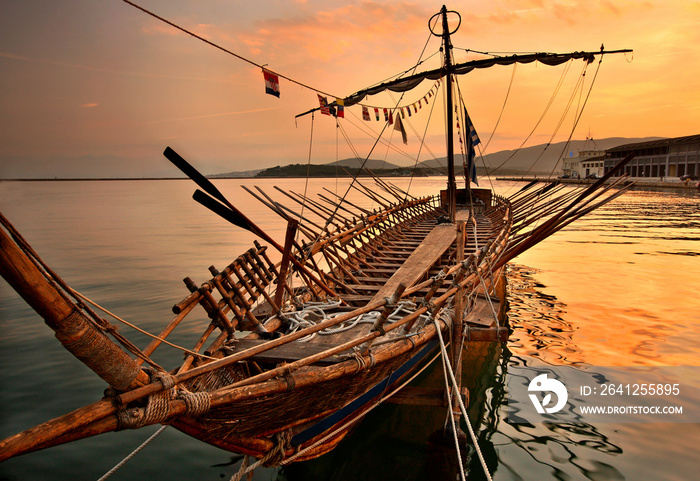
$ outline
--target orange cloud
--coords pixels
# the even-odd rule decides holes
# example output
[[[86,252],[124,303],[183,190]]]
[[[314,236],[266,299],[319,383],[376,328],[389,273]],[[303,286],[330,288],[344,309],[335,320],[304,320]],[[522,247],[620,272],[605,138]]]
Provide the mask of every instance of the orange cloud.
[[[358,4],[341,6],[333,9],[309,13],[302,15],[268,19],[257,23],[254,29],[238,33],[234,41],[249,47],[249,52],[263,52],[269,59],[281,52],[301,52],[313,59],[327,61],[335,57],[350,54],[353,50],[381,39],[394,37],[398,39],[407,35],[415,35],[416,30],[425,32],[426,19],[432,14],[425,8],[408,2],[382,3],[371,1],[363,1]],[[220,33],[220,38],[226,38],[225,34]]]

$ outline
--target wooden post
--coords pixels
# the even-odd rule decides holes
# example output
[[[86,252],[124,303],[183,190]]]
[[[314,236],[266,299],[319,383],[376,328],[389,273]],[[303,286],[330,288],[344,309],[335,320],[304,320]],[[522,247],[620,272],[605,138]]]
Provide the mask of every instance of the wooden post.
[[[285,241],[282,260],[279,275],[277,281],[278,283],[275,294],[275,304],[281,308],[285,290],[291,254],[291,251],[296,233],[298,224],[295,220],[291,219],[288,222],[285,237]]]
[[[462,371],[462,348],[463,326],[464,296],[464,287],[459,284],[454,299],[454,307],[455,313],[453,321],[452,343],[451,354],[451,364],[458,386],[451,394],[451,405],[456,419],[458,422],[461,413],[458,396],[460,396]],[[456,235],[457,246],[456,251],[456,261],[461,262],[464,260],[464,254],[466,239],[465,221],[457,222]]]

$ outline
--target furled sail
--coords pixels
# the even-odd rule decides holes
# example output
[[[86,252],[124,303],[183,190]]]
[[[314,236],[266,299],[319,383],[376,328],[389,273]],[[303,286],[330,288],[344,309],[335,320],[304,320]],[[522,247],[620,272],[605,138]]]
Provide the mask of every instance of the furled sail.
[[[549,66],[556,66],[573,59],[582,59],[588,62],[593,62],[595,55],[609,53],[624,53],[633,51],[628,49],[611,51],[601,50],[597,52],[575,52],[562,54],[546,53],[523,54],[474,60],[456,64],[452,67],[452,74],[466,74],[476,69],[487,68],[497,65],[510,65],[516,63],[529,63],[537,61]],[[346,106],[357,104],[368,95],[374,95],[387,90],[395,92],[404,92],[412,89],[418,85],[425,79],[436,80],[444,76],[448,72],[443,67],[386,82],[359,91],[344,99]]]

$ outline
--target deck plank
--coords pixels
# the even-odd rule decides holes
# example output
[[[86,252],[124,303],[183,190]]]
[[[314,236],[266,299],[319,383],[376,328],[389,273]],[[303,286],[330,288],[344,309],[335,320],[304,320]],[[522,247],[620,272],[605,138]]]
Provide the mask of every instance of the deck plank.
[[[395,292],[399,284],[403,283],[407,287],[411,286],[421,279],[434,263],[438,261],[454,241],[456,236],[455,226],[452,224],[438,224],[426,236],[406,260],[378,291],[372,299],[375,300],[390,296]]]

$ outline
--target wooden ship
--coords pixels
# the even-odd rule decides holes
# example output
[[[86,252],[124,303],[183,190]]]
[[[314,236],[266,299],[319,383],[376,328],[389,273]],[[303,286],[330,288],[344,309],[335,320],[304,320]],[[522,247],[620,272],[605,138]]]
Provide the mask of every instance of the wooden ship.
[[[443,67],[374,86],[344,99],[347,107],[383,90],[404,91],[426,79],[440,79],[447,89],[448,177],[446,189],[429,197],[414,197],[383,179],[353,181],[353,187],[382,208],[370,210],[329,194],[314,198],[278,189],[286,205],[259,189],[249,191],[287,222],[286,238],[277,242],[227,200],[212,183],[169,147],[164,155],[198,184],[194,199],[236,225],[255,233],[261,240],[221,270],[210,268],[212,278],[201,284],[185,279],[189,293],[173,306],[174,318],[145,348],[134,345],[59,278],[3,216],[1,234],[0,273],[53,330],[65,348],[95,372],[109,386],[101,400],[0,441],[0,460],[107,432],[165,424],[222,449],[255,457],[267,466],[315,458],[333,449],[368,410],[401,389],[416,371],[446,346],[450,363],[458,373],[465,341],[506,341],[509,332],[498,307],[504,305],[503,273],[506,262],[622,192],[605,183],[615,169],[593,184],[577,189],[553,183],[529,184],[507,199],[469,183],[459,189],[455,179],[452,76],[493,65],[538,61],[553,66],[576,58],[588,62],[608,51],[519,55],[453,64],[447,8],[443,7],[434,24],[442,25]],[[181,366],[160,367],[151,357],[192,311],[203,309],[210,320],[188,349]],[[446,405],[457,405],[460,391],[459,385],[448,390]],[[305,205],[305,216],[298,215],[299,204]]]

